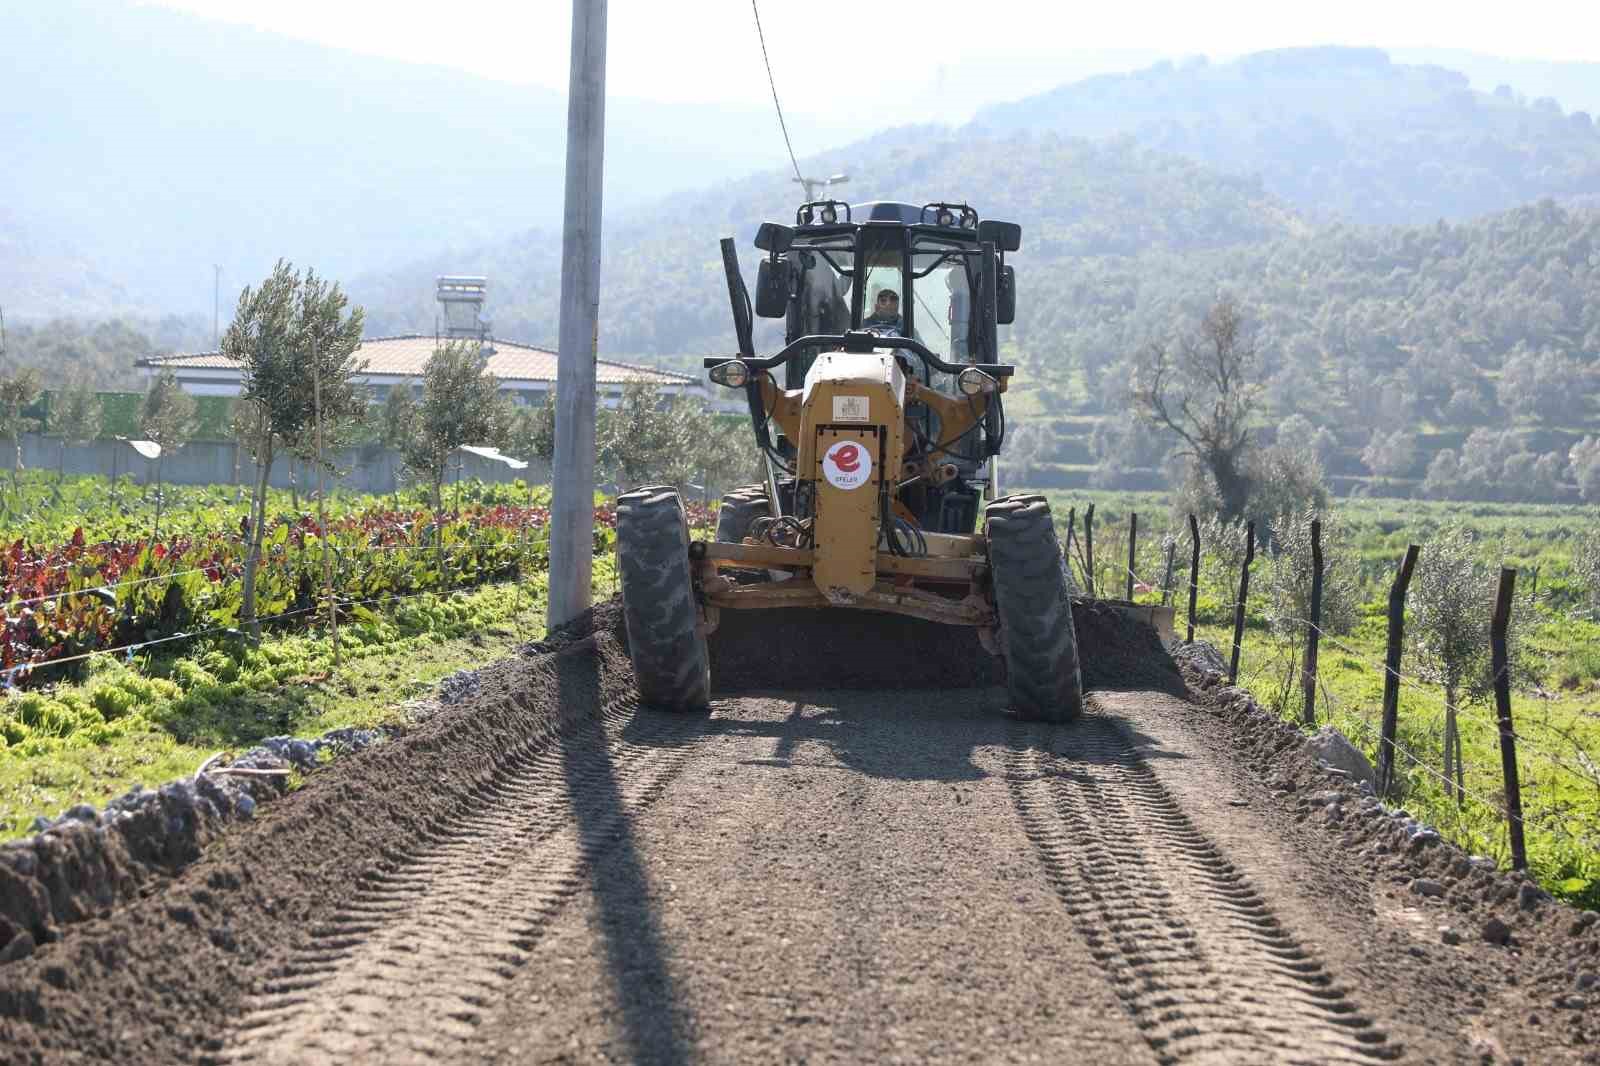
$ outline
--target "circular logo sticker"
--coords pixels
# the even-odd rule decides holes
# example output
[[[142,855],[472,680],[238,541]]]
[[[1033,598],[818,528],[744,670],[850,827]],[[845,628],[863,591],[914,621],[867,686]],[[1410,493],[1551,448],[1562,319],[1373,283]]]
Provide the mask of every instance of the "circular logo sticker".
[[[825,453],[822,464],[824,475],[829,483],[838,488],[850,490],[870,481],[872,469],[870,453],[864,445],[856,441],[845,440],[833,444]]]

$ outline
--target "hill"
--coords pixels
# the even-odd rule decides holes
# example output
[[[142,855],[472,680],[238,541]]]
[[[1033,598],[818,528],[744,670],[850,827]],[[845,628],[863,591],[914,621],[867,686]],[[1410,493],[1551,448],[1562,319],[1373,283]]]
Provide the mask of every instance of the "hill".
[[[1015,130],[1050,130],[1083,137],[1131,136],[1151,148],[1187,156],[1227,173],[1259,176],[1265,188],[1316,219],[1402,224],[1476,216],[1543,198],[1578,201],[1600,197],[1600,134],[1588,112],[1565,113],[1554,99],[1523,100],[1511,87],[1491,93],[1472,89],[1465,75],[1439,67],[1398,64],[1376,49],[1312,48],[1256,53],[1222,65],[1195,61],[1159,64],[1135,73],[1092,77],[1026,99],[981,110],[971,127],[988,135]]]
[[[47,4],[0,4],[0,129],[6,130],[5,201],[29,228],[28,256],[6,256],[24,274],[49,279],[43,288],[0,289],[0,300],[14,316],[117,311],[133,306],[160,313],[212,311],[212,264],[223,264],[224,302],[283,256],[335,277],[410,261],[429,249],[475,246],[536,225],[559,225],[564,175],[565,93],[331,49],[166,9],[111,0],[56,0]],[[614,97],[608,101],[607,202],[613,209],[652,201],[678,187],[699,187],[781,153],[768,101],[757,98],[744,108],[660,104]],[[81,248],[93,271],[39,252],[40,248]],[[771,154],[752,152],[751,144],[771,145]]]
[[[907,127],[805,162],[819,173],[849,169],[852,200],[896,199],[919,203],[954,197],[969,200],[987,217],[1016,219],[1024,225],[1024,265],[1087,256],[1130,256],[1150,249],[1184,252],[1262,242],[1304,229],[1301,221],[1253,180],[1222,175],[1180,158],[1148,151],[1126,140],[1099,143],[1057,136],[960,137],[938,127]],[[747,270],[754,267],[753,235],[761,220],[787,220],[792,210],[782,173],[772,172],[673,198],[649,210],[616,215],[604,234],[601,344],[608,352],[689,361],[730,346],[731,327],[717,241],[735,235]],[[454,270],[490,276],[496,333],[547,342],[555,337],[559,280],[559,233],[534,231],[466,254],[439,255],[399,271],[356,278],[350,292],[367,306],[374,329],[385,332],[432,328],[434,275]],[[1027,286],[1029,266],[1018,265]]]

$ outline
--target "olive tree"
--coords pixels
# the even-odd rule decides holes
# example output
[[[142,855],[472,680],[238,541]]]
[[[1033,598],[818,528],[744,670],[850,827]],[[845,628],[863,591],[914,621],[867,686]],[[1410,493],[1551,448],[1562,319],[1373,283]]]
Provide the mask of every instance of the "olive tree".
[[[1486,703],[1494,692],[1489,629],[1498,585],[1498,568],[1483,558],[1474,534],[1462,525],[1451,525],[1432,538],[1421,553],[1410,590],[1406,634],[1419,675],[1443,687],[1445,702],[1443,753],[1444,776],[1450,781],[1458,804],[1464,799],[1464,766],[1457,715],[1461,706]],[[1532,607],[1530,598],[1520,594],[1513,604],[1508,645],[1513,678],[1520,678],[1528,664],[1516,637]]]
[[[422,395],[401,448],[405,467],[427,482],[434,511],[442,512],[442,488],[451,455],[463,444],[487,444],[495,437],[503,416],[496,377],[485,372],[476,342],[454,340],[435,351],[424,369]]]
[[[249,445],[259,469],[251,499],[243,590],[242,618],[259,635],[256,613],[256,577],[264,534],[270,470],[277,451],[302,444],[316,422],[317,409],[312,382],[319,384],[323,424],[335,427],[360,420],[366,413],[366,394],[354,378],[365,366],[354,355],[360,344],[365,311],[351,306],[337,283],[330,283],[308,270],[302,275],[281,259],[258,287],[246,287],[239,298],[235,316],[222,340],[222,352],[241,367],[240,404],[254,410],[255,421],[243,424],[254,433]]]
[[[83,446],[94,442],[99,436],[103,427],[104,411],[99,395],[86,380],[78,380],[60,392],[52,420],[60,443],[58,455],[58,482],[64,479],[64,463],[66,447],[70,444]]]
[[[1584,591],[1588,608],[1596,618],[1600,618],[1600,531],[1591,530],[1579,542],[1574,552],[1573,569]]]
[[[168,452],[181,446],[189,440],[196,428],[196,400],[185,391],[172,370],[167,368],[154,380],[144,399],[140,416],[140,431],[145,438],[155,442],[161,448],[157,458],[156,506],[152,542],[159,538],[159,525],[162,513],[164,460]]]
[[[1284,514],[1272,523],[1270,532],[1271,548],[1267,554],[1267,583],[1268,605],[1265,612],[1271,633],[1288,660],[1278,702],[1279,709],[1288,706],[1299,674],[1302,650],[1309,631],[1312,587],[1316,571],[1311,534],[1311,522],[1321,517],[1322,579],[1321,613],[1318,625],[1323,634],[1337,635],[1349,632],[1355,625],[1360,600],[1358,560],[1349,534],[1337,516],[1309,511]]]
[[[380,441],[389,457],[388,461],[391,484],[391,506],[398,510],[397,494],[399,479],[399,462],[392,457],[402,450],[413,429],[416,413],[416,405],[411,386],[406,383],[394,383],[386,394],[379,418]]]
[[[37,399],[40,389],[40,380],[37,370],[31,367],[21,367],[15,371],[0,377],[0,431],[10,438],[13,452],[11,483],[13,498],[17,498],[20,492],[18,480],[22,465],[21,434],[36,427],[36,421],[25,412]]]

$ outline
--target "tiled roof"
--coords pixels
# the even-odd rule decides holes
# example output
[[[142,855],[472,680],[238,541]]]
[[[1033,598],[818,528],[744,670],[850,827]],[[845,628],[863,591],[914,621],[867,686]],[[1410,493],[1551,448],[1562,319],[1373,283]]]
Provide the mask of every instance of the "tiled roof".
[[[364,340],[355,355],[367,363],[364,373],[375,376],[419,376],[439,343],[433,336],[407,335]],[[555,381],[557,376],[557,354],[550,350],[503,340],[492,340],[493,352],[489,357],[486,369],[502,381]],[[697,384],[699,380],[686,375],[623,363],[600,360],[597,364],[597,384],[619,384],[642,379],[665,385]],[[237,362],[217,351],[152,357],[138,360],[137,366],[150,368],[237,370]]]

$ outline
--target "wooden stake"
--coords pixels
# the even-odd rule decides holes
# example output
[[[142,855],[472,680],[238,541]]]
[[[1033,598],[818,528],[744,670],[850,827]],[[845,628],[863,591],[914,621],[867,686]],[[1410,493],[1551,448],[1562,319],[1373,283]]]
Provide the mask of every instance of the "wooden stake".
[[[1315,726],[1315,700],[1317,680],[1323,582],[1323,561],[1320,519],[1313,519],[1310,528],[1313,566],[1310,611],[1305,657],[1302,672],[1303,694],[1303,718],[1306,725]]]
[[[1137,512],[1130,512],[1126,590],[1126,599],[1131,602],[1134,598],[1137,530]]]
[[[1238,675],[1249,585],[1250,569],[1254,556],[1254,521],[1248,521],[1246,529],[1247,539],[1246,553],[1241,570],[1239,589],[1234,611],[1234,631],[1229,674],[1229,684],[1236,684]]]
[[[1509,681],[1509,666],[1507,641],[1516,570],[1503,567],[1500,576],[1491,627],[1491,648],[1494,692],[1498,715],[1500,743],[1513,869],[1527,868],[1527,861],[1516,750],[1516,737],[1513,723]]]
[[[336,602],[333,590],[325,505],[325,470],[323,454],[324,437],[317,342],[314,335],[312,341],[312,371],[314,392],[315,440],[317,475],[317,501],[319,536],[321,550],[322,592],[326,602],[334,668],[337,672],[341,667],[341,650],[339,645]]]
[[[1200,557],[1200,539],[1197,520],[1195,514],[1189,514],[1188,519],[1192,544],[1191,571],[1189,593],[1187,634],[1186,642],[1193,643],[1195,636],[1195,628]]]
[[[1394,750],[1397,734],[1399,685],[1403,643],[1404,616],[1407,591],[1420,550],[1419,545],[1408,546],[1389,593],[1385,683],[1377,773],[1379,795],[1386,796],[1392,794],[1394,779]]]
[[[1094,598],[1096,594],[1095,581],[1093,547],[1093,519],[1095,506],[1092,502],[1087,508],[1084,517],[1084,538],[1086,593],[1090,598]]]

